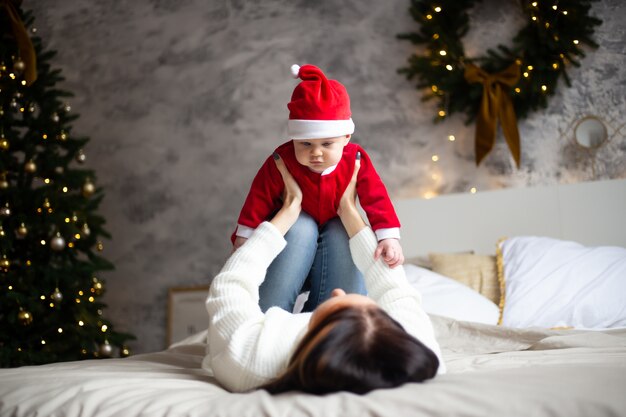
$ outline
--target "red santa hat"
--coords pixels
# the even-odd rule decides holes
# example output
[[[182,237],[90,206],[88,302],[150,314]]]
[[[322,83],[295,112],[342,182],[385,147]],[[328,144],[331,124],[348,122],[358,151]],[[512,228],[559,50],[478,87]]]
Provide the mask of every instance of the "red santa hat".
[[[291,70],[293,76],[302,80],[295,88],[288,106],[290,111],[288,125],[288,134],[291,139],[311,139],[335,137],[354,133],[355,126],[351,118],[350,101],[347,91],[343,85],[335,80],[329,80],[318,67],[311,65],[292,65]]]

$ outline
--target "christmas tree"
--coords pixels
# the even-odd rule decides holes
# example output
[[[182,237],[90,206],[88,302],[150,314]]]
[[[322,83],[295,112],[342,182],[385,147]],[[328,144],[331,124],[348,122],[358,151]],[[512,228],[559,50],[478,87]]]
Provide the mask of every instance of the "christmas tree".
[[[63,80],[60,70],[51,68],[50,61],[56,52],[44,50],[34,27],[32,13],[23,11],[19,1],[0,0],[0,305],[0,366],[4,367],[103,357],[128,355],[128,349],[124,344],[132,335],[115,332],[110,322],[103,317],[104,304],[99,300],[103,294],[105,284],[98,272],[112,269],[113,265],[101,256],[103,237],[110,237],[104,228],[105,220],[96,213],[104,192],[96,184],[95,172],[82,166],[87,158],[83,150],[89,139],[73,133],[71,123],[78,118],[66,99],[72,95],[56,86]]]

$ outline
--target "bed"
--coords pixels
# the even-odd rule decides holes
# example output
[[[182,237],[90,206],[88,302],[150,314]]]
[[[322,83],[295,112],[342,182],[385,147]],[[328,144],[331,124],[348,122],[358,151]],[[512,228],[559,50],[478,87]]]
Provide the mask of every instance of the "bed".
[[[533,189],[506,190],[431,199],[395,201],[403,226],[403,245],[408,256],[407,277],[423,294],[424,306],[431,315],[449,372],[423,384],[408,384],[395,389],[374,391],[364,396],[342,393],[318,397],[294,392],[273,397],[261,390],[238,395],[225,391],[200,364],[205,351],[204,330],[172,345],[167,350],[119,359],[93,360],[0,370],[0,416],[354,416],[626,416],[626,334],[626,229],[626,179]]]

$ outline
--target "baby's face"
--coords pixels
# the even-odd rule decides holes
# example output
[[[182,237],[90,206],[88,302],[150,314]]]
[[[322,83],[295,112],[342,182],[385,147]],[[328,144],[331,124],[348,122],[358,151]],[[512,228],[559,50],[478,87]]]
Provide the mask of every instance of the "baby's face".
[[[296,158],[299,163],[318,173],[322,173],[326,169],[339,163],[342,157],[343,149],[350,139],[350,135],[339,136],[339,137],[315,139],[301,139],[293,140]]]

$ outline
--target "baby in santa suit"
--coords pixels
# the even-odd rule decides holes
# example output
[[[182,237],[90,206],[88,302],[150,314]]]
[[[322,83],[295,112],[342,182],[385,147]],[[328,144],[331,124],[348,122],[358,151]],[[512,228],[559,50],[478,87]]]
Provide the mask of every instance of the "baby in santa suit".
[[[309,290],[309,296],[302,311],[312,311],[319,304],[329,298],[333,289],[340,288],[349,293],[365,294],[364,280],[353,262],[350,253],[347,234],[337,215],[339,202],[352,176],[356,158],[361,160],[356,187],[359,200],[380,243],[373,255],[376,259],[381,256],[390,267],[397,267],[404,262],[399,230],[400,224],[385,187],[366,152],[359,145],[349,142],[355,126],[351,118],[350,99],[345,87],[339,81],[328,79],[318,67],[311,65],[292,65],[293,76],[302,80],[294,90],[289,105],[288,133],[291,140],[279,146],[274,153],[279,155],[303,191],[302,212],[299,219],[286,235],[287,246],[271,265],[259,290],[260,306],[264,312],[271,306],[277,306],[292,312],[297,296],[303,291]],[[271,155],[257,173],[239,216],[237,227],[232,237],[235,250],[244,243],[258,225],[267,220],[282,206],[283,181]]]

